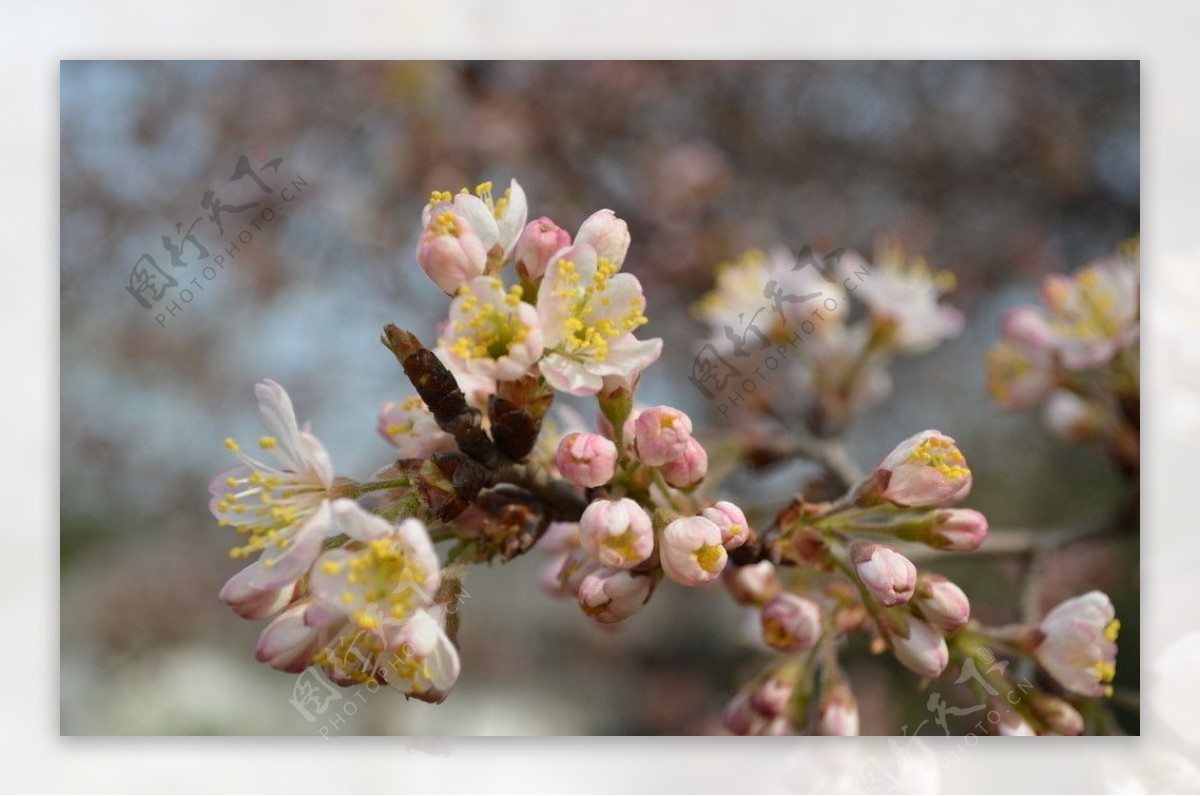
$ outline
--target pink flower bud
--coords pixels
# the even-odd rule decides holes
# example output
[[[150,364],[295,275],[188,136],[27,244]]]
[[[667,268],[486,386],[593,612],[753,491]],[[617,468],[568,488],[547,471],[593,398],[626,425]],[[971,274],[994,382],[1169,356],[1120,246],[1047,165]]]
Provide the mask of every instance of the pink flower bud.
[[[987,537],[988,531],[988,521],[982,513],[969,509],[947,509],[937,513],[936,520],[929,534],[919,540],[939,549],[961,552],[970,552],[980,547]]]
[[[915,566],[897,550],[885,545],[859,542],[851,547],[851,559],[861,583],[881,605],[889,607],[906,603],[912,598],[916,584],[917,575]]]
[[[578,598],[581,608],[591,618],[600,623],[613,623],[621,621],[633,615],[648,601],[655,584],[655,578],[648,575],[636,575],[623,569],[603,568],[588,575],[581,582],[578,591]]]
[[[1109,684],[1115,675],[1116,641],[1120,627],[1111,600],[1101,591],[1093,591],[1061,603],[1045,617],[1038,628],[1041,636],[1034,651],[1039,664],[1064,688],[1080,695],[1094,697],[1111,695],[1113,689]]]
[[[443,206],[441,212],[433,216],[418,241],[417,258],[419,265],[437,286],[450,295],[454,295],[459,288],[474,278],[483,275],[487,265],[488,253],[481,239],[466,218]]]
[[[752,705],[757,712],[767,717],[774,717],[785,713],[791,700],[794,690],[794,681],[777,673],[766,679],[755,691],[752,698]]]
[[[888,634],[894,655],[904,666],[922,677],[931,678],[939,676],[948,664],[949,652],[945,640],[940,632],[924,621],[908,616],[901,627],[891,629]]]
[[[575,244],[588,244],[594,249],[598,257],[606,259],[618,268],[623,264],[631,239],[626,222],[616,216],[612,210],[604,209],[594,213],[584,221],[575,237]]]
[[[733,503],[726,501],[720,501],[712,506],[702,510],[701,515],[715,523],[722,532],[722,544],[728,550],[735,549],[745,543],[752,533],[745,516],[741,509]]]
[[[951,438],[935,430],[926,430],[899,444],[880,464],[874,476],[883,485],[878,497],[900,506],[932,507],[950,505],[965,497],[971,488],[972,477],[964,457]]]
[[[668,484],[678,488],[686,488],[699,483],[706,476],[708,465],[708,457],[706,451],[694,437],[687,442],[683,452],[679,457],[661,466],[661,472]]]
[[[615,444],[610,440],[598,434],[586,433],[570,433],[563,437],[559,444],[555,459],[556,465],[564,478],[577,486],[588,487],[599,487],[611,481],[616,471],[618,453]]]
[[[755,710],[750,696],[744,693],[739,693],[729,704],[726,709],[724,718],[726,726],[732,734],[741,736],[752,735],[764,724],[763,716]]]
[[[818,726],[820,734],[826,736],[857,736],[859,732],[859,714],[856,700],[846,681],[840,677],[828,684],[824,689],[818,711]]]
[[[786,652],[795,652],[809,649],[815,645],[822,633],[821,616],[820,608],[814,601],[789,593],[782,593],[770,600],[762,609],[761,620],[764,642],[775,649]]]
[[[774,564],[769,561],[762,561],[752,565],[727,567],[723,573],[723,578],[732,598],[743,605],[762,605],[779,593],[781,588]]]
[[[280,671],[299,673],[309,666],[318,647],[319,630],[308,626],[305,622],[305,614],[311,602],[305,600],[296,603],[273,620],[261,633],[255,649],[255,658]]]
[[[522,277],[532,281],[541,279],[552,256],[558,251],[571,245],[571,238],[569,234],[548,218],[542,217],[528,223],[524,229],[514,251],[514,256],[518,272]]]
[[[631,568],[645,561],[654,550],[654,536],[651,518],[641,506],[629,498],[613,499],[598,499],[587,506],[580,519],[580,533],[583,549],[606,566],[622,568]]]
[[[715,523],[703,517],[687,517],[674,520],[663,529],[660,545],[660,561],[665,574],[676,582],[686,586],[697,586],[708,582],[719,576],[727,561],[727,553],[722,544],[721,532]]]
[[[1085,723],[1081,714],[1068,702],[1047,692],[1035,691],[1026,697],[1034,712],[1040,720],[1044,722],[1051,731],[1066,736],[1074,736],[1082,734],[1085,728]]]
[[[924,618],[933,625],[947,632],[954,632],[961,628],[970,620],[970,603],[964,592],[955,584],[941,575],[929,574],[921,577],[916,590],[915,602]]]
[[[639,459],[646,464],[657,467],[675,459],[682,455],[691,436],[692,422],[688,416],[676,409],[665,406],[657,406],[641,412],[635,423],[635,448]]]

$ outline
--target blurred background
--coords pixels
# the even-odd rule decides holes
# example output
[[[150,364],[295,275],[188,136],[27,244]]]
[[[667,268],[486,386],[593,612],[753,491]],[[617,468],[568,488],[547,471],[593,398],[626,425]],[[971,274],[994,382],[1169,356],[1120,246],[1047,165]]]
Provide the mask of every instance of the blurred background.
[[[687,409],[703,433],[721,420],[685,379],[703,330],[688,309],[712,284],[714,266],[748,248],[825,241],[868,253],[881,236],[898,238],[959,278],[949,300],[968,317],[965,334],[927,355],[898,362],[892,399],[853,427],[847,445],[865,466],[920,428],[937,427],[957,438],[976,475],[968,505],[986,512],[993,526],[1036,530],[1105,521],[1130,489],[1099,451],[1052,439],[1034,414],[1002,415],[987,399],[982,361],[1004,309],[1033,299],[1041,275],[1080,267],[1139,231],[1139,71],[1137,63],[770,63],[334,63],[63,62],[61,74],[61,730],[65,734],[618,734],[710,731],[725,702],[761,661],[739,608],[719,589],[687,593],[666,583],[638,616],[616,629],[596,627],[574,605],[545,597],[535,585],[541,554],[470,572],[462,617],[463,676],[448,702],[434,708],[384,691],[333,702],[341,721],[308,721],[289,702],[296,679],[253,662],[252,649],[261,625],[236,618],[214,595],[240,564],[227,558],[231,535],[208,515],[206,485],[229,460],[221,439],[259,435],[252,385],[265,376],[282,382],[346,476],[363,477],[389,460],[389,448],[373,431],[378,404],[409,394],[401,372],[376,338],[394,320],[430,338],[448,303],[414,263],[420,211],[429,191],[517,177],[529,197],[531,218],[547,214],[572,232],[593,209],[610,207],[629,222],[634,242],[626,265],[646,286],[650,335],[665,338],[664,359],[644,377],[642,400]],[[1138,685],[1137,540],[1124,539],[1074,547],[1053,562],[1040,596],[1046,607],[1094,587],[1112,594],[1123,623],[1117,686]],[[847,659],[868,734],[893,734],[928,717],[910,674],[861,650]],[[1020,562],[990,561],[940,567],[965,584],[978,616],[993,623],[1012,620]],[[128,288],[136,264],[170,287],[146,309]],[[759,493],[785,501],[801,475],[787,468],[760,478]],[[164,237],[187,265],[174,267]],[[1123,727],[1136,733],[1136,715],[1122,715]],[[184,239],[189,228],[210,258]]]

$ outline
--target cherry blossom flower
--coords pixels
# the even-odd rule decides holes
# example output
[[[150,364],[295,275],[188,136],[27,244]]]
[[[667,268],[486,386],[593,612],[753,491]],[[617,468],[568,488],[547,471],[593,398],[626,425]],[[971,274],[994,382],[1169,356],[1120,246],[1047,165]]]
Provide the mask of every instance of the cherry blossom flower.
[[[383,632],[386,650],[391,653],[385,662],[383,673],[388,685],[395,690],[407,696],[431,703],[439,703],[444,700],[458,679],[461,669],[459,653],[444,629],[448,610],[444,605],[431,609],[419,609],[405,622],[385,625]]]
[[[886,477],[886,484],[881,493],[882,498],[899,506],[942,506],[957,502],[969,492],[973,478],[964,457],[951,438],[935,430],[927,430],[913,436],[898,445],[877,468],[877,475]]]
[[[240,544],[232,549],[230,555],[236,558],[262,553],[246,572],[227,583],[225,596],[255,613],[248,605],[259,600],[253,593],[273,592],[277,595],[267,602],[278,602],[279,591],[294,583],[311,567],[332,524],[330,499],[336,493],[331,461],[322,443],[306,428],[302,430],[297,424],[291,400],[280,384],[266,379],[254,388],[263,422],[269,434],[258,440],[259,447],[273,455],[276,464],[265,463],[246,454],[233,439],[225,439],[225,445],[242,463],[218,473],[210,485],[210,509],[220,525],[229,526],[245,536]]]
[[[1136,260],[1130,257],[1114,256],[1086,266],[1070,276],[1056,274],[1046,277],[1042,287],[1042,297],[1050,312],[1049,326],[1055,337],[1057,350],[1065,367],[1071,370],[1090,369],[1110,360],[1120,349],[1135,342],[1139,332],[1139,284]]]
[[[496,277],[478,277],[462,287],[451,305],[449,322],[445,329],[446,337],[438,342],[459,368],[473,374],[497,380],[516,380],[529,371],[543,354],[543,336],[536,309],[521,300],[522,288],[514,285],[506,292],[500,279]]]
[[[420,608],[428,606],[437,590],[441,576],[437,556],[424,525],[417,519],[406,519],[398,527],[383,518],[368,512],[352,500],[338,499],[332,506],[340,529],[353,541],[344,547],[326,552],[318,559],[312,573],[310,588],[320,613],[309,612],[309,622],[320,623],[333,616],[344,616],[361,629],[372,630],[380,628],[385,620],[405,620]]]
[[[1105,593],[1092,591],[1061,603],[1045,617],[1039,626],[1042,637],[1035,647],[1034,652],[1040,665],[1063,687],[1077,694],[1093,697],[1111,695],[1112,689],[1109,684],[1115,675],[1116,640],[1121,626],[1111,602]]]
[[[644,315],[645,301],[640,283],[633,275],[618,273],[618,265],[598,256],[590,245],[577,243],[555,255],[538,293],[537,310],[544,336],[545,353],[540,364],[541,373],[555,389],[575,395],[591,395],[601,391],[605,376],[631,377],[655,361],[661,353],[662,339],[637,340],[633,332],[647,321]]]
[[[423,231],[418,244],[417,259],[422,268],[443,291],[452,295],[464,284],[477,277],[494,273],[513,251],[526,222],[527,206],[525,195],[519,184],[514,179],[499,200],[492,198],[492,183],[486,182],[477,186],[474,195],[464,189],[456,195],[440,191],[434,191],[422,212]]]
[[[452,436],[442,431],[424,402],[418,396],[412,396],[401,402],[390,402],[383,405],[380,411],[377,428],[381,436],[395,446],[397,457],[403,459],[425,458],[433,453],[457,450],[457,446]]]
[[[856,294],[867,303],[875,323],[885,329],[890,347],[902,353],[915,354],[926,352],[944,340],[957,336],[963,328],[963,318],[957,309],[939,303],[941,295],[953,289],[955,282],[952,272],[932,270],[923,258],[909,256],[899,245],[885,246],[878,255],[876,265],[857,287]],[[859,255],[848,252],[840,262],[847,273],[868,268]]]

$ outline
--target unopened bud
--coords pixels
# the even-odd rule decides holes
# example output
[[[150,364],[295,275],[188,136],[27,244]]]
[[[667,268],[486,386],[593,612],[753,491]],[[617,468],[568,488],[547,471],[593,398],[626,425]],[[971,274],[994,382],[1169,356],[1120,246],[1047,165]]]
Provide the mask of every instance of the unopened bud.
[[[943,672],[949,662],[949,652],[945,640],[939,631],[924,621],[911,617],[906,617],[888,630],[888,637],[895,657],[906,667],[920,676],[928,678],[936,677]]]
[[[516,245],[514,254],[518,275],[525,281],[533,282],[541,279],[552,256],[558,251],[571,245],[570,234],[548,218],[542,217],[527,223]]]
[[[739,567],[735,566],[726,567],[723,573],[723,579],[732,597],[739,603],[746,605],[762,605],[779,593],[781,585],[773,563],[765,560],[757,563]]]
[[[860,502],[871,503],[881,500],[903,507],[930,507],[950,505],[965,497],[971,488],[972,477],[965,458],[956,446],[953,439],[935,430],[927,430],[911,437],[900,444],[887,456],[867,481],[871,488],[859,496]]]
[[[563,437],[559,444],[555,459],[556,466],[564,478],[577,486],[588,487],[599,487],[611,481],[615,473],[618,456],[617,448],[612,441],[598,434],[584,433],[570,433]]]
[[[1077,709],[1065,700],[1043,691],[1035,691],[1026,697],[1035,714],[1053,732],[1066,736],[1074,736],[1082,734],[1085,728],[1084,719]]]
[[[739,507],[728,501],[720,501],[712,506],[704,509],[701,514],[715,523],[722,532],[722,544],[728,549],[735,549],[745,543],[752,533],[744,513]]]
[[[692,431],[692,422],[688,416],[676,409],[665,406],[659,406],[641,411],[635,423],[635,448],[638,458],[646,464],[653,466],[661,466],[683,454]]]
[[[600,499],[592,502],[584,511],[580,520],[580,537],[583,548],[607,567],[631,568],[645,561],[654,550],[654,537],[652,520],[642,507],[629,498],[614,499]]]
[[[954,583],[942,576],[933,574],[927,574],[920,577],[916,590],[915,602],[924,618],[935,626],[947,632],[954,632],[966,625],[970,617],[970,603],[964,592]]]
[[[677,488],[684,488],[696,485],[705,477],[708,467],[708,457],[706,451],[695,438],[690,438],[687,443],[682,454],[675,459],[661,466],[661,473],[668,484]]]
[[[796,652],[812,648],[820,638],[822,631],[820,608],[814,601],[788,593],[782,593],[770,600],[762,609],[761,620],[764,642],[775,649],[786,652]]]
[[[660,561],[665,574],[676,582],[686,586],[697,586],[708,582],[719,576],[727,561],[727,553],[722,544],[721,530],[712,521],[703,517],[687,517],[674,520],[663,529],[660,542]]]
[[[851,548],[851,560],[860,581],[880,604],[887,607],[899,605],[908,602],[913,595],[916,586],[917,574],[915,566],[897,550],[885,545],[859,542]]]
[[[820,734],[827,736],[857,736],[859,732],[859,714],[856,700],[847,682],[841,676],[831,679],[824,689],[818,708],[818,725]]]
[[[655,578],[649,575],[636,575],[623,569],[605,568],[594,571],[582,579],[578,590],[579,605],[588,616],[598,622],[605,623],[619,622],[633,615],[648,601],[655,584]]]

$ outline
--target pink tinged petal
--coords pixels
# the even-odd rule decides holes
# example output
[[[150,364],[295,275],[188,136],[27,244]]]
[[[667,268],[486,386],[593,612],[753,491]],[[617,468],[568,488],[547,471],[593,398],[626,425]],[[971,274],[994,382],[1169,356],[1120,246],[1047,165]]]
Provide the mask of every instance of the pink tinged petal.
[[[923,621],[910,617],[907,621],[907,638],[894,631],[889,635],[894,655],[905,666],[922,677],[931,678],[936,677],[943,672],[949,660],[949,652],[944,638],[938,631]]]
[[[322,544],[332,525],[332,512],[329,500],[322,500],[315,510],[289,537],[290,543],[281,553],[276,546],[267,547],[255,564],[256,570],[250,581],[257,588],[279,588],[287,584],[293,584],[307,571],[320,553]]]
[[[407,518],[397,527],[396,533],[400,538],[410,558],[409,565],[419,581],[419,588],[425,595],[427,599],[432,599],[441,583],[440,563],[435,548],[424,523],[414,518]]]
[[[491,211],[480,197],[465,193],[458,193],[453,200],[455,210],[467,223],[478,238],[485,253],[489,252],[499,241],[499,230],[496,220]]]
[[[505,257],[509,256],[515,248],[526,223],[528,212],[528,208],[526,195],[516,179],[511,179],[508,191],[508,202],[497,222],[499,241],[504,249]]]
[[[278,670],[296,673],[302,671],[311,664],[312,658],[318,647],[319,631],[305,624],[304,616],[308,606],[304,603],[297,603],[271,622],[261,633],[255,648],[255,656],[258,661],[265,663]]]
[[[356,541],[366,542],[393,534],[394,526],[387,520],[366,510],[353,500],[345,498],[340,498],[332,502],[333,518],[338,528]]]
[[[638,340],[630,333],[614,340],[609,345],[608,355],[605,362],[597,365],[594,370],[604,376],[632,376],[644,370],[659,359],[664,344],[661,338],[654,338],[643,341]]]
[[[352,553],[343,549],[338,549],[324,552],[315,563],[310,575],[309,588],[314,601],[308,621],[315,625],[326,624],[331,617],[344,617],[363,607],[364,603],[361,591],[356,588],[351,588],[345,577],[349,562],[353,557]]]
[[[265,379],[255,386],[255,392],[262,420],[269,434],[275,438],[277,447],[274,449],[292,470],[299,471],[304,469],[303,464],[306,460],[300,438],[300,431],[291,400],[284,388],[271,379]]]
[[[264,619],[274,615],[288,605],[295,593],[295,584],[289,584],[277,589],[268,589],[256,588],[250,583],[256,566],[252,564],[235,574],[222,588],[217,598],[231,607],[233,611],[244,618],[255,620]]]
[[[575,238],[576,243],[585,243],[594,248],[599,256],[607,259],[619,268],[624,263],[631,239],[626,222],[619,218],[612,210],[603,209],[594,213],[583,222]]]
[[[434,690],[443,694],[449,691],[455,684],[460,674],[461,668],[459,653],[446,634],[439,628],[435,648],[429,657],[430,677]]]
[[[560,354],[551,352],[545,354],[539,363],[540,371],[550,385],[555,389],[571,395],[582,396],[593,395],[599,392],[603,385],[603,377],[590,371],[581,363]]]
[[[332,462],[328,452],[318,438],[310,432],[306,430],[299,433],[300,445],[307,471],[312,474],[327,488],[332,486],[334,477]]]

